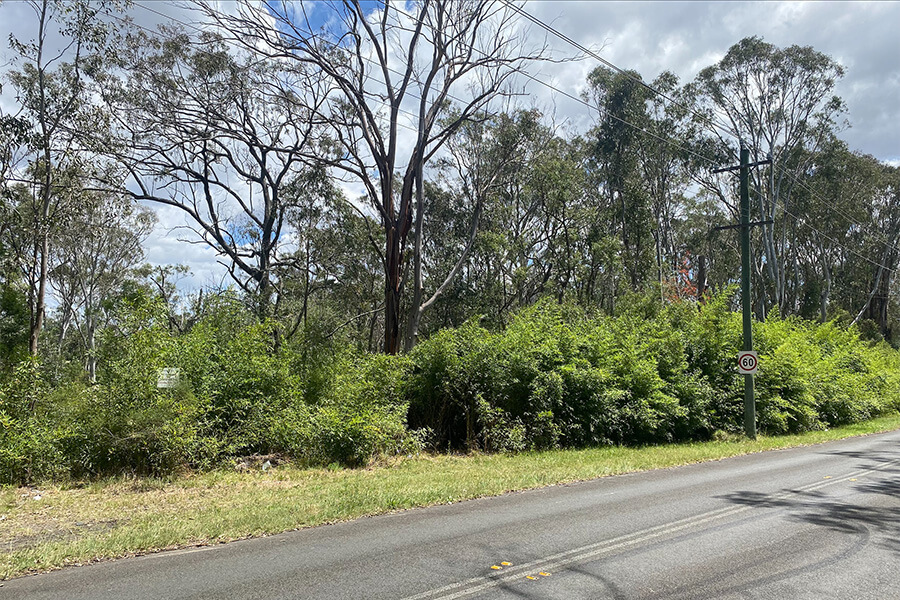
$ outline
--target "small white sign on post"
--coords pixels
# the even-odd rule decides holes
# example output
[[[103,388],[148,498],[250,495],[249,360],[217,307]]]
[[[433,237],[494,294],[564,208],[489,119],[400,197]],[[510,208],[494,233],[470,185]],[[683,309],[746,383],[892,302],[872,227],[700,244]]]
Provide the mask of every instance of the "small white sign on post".
[[[756,374],[758,367],[758,354],[754,351],[741,351],[738,355],[738,369],[740,374],[751,375]]]
[[[180,369],[176,368],[160,368],[158,374],[157,388],[173,388],[177,386],[180,376]]]

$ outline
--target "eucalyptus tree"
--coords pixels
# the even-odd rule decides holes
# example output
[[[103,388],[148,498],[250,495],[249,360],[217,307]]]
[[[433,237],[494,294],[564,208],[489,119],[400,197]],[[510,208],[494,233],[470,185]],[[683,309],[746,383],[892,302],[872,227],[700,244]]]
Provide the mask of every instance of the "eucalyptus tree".
[[[640,146],[643,141],[644,129],[651,125],[647,105],[652,96],[648,88],[642,84],[640,75],[635,72],[618,73],[602,66],[593,70],[588,77],[589,90],[588,95],[599,109],[599,121],[592,134],[595,140],[592,174],[608,224],[607,236],[619,239],[622,263],[629,286],[634,291],[643,289],[654,262],[653,219],[650,194],[645,183],[645,175],[642,171]]]
[[[504,324],[511,311],[531,303],[544,293],[553,274],[553,265],[548,256],[548,249],[553,245],[552,219],[543,195],[535,181],[545,173],[542,166],[553,136],[552,132],[540,122],[541,115],[535,111],[521,111],[508,115],[501,115],[496,119],[491,138],[514,141],[514,161],[507,165],[488,198],[477,255],[472,260],[485,270],[480,279],[478,295],[493,301],[486,313],[498,324]]]
[[[338,336],[342,339],[350,338],[366,350],[377,351],[381,310],[383,306],[383,284],[375,236],[379,228],[378,223],[365,215],[360,215],[338,190],[332,189],[326,193],[309,194],[309,179],[293,181],[285,192],[294,198],[288,217],[294,236],[294,249],[286,258],[278,274],[284,291],[279,298],[283,305],[282,312],[293,316],[293,322],[287,330],[287,337],[293,337],[295,332],[302,331],[304,339],[329,340]],[[330,188],[327,178],[319,184]]]
[[[86,371],[91,381],[96,379],[96,342],[98,330],[105,324],[103,305],[144,258],[142,244],[154,225],[155,217],[150,210],[134,203],[126,195],[84,189],[79,195],[79,201],[67,216],[66,226],[55,237],[52,266],[49,279],[59,305],[60,320],[58,342],[61,347],[72,324],[78,333]]]
[[[213,32],[190,36],[184,30],[163,28],[158,36],[132,31],[119,56],[117,68],[98,80],[97,92],[105,101],[109,117],[108,129],[94,139],[95,149],[111,158],[128,173],[128,191],[133,199],[176,208],[185,216],[186,228],[192,232],[188,242],[205,244],[214,249],[236,283],[253,301],[257,317],[262,320],[272,315],[278,300],[276,271],[285,255],[288,238],[287,217],[292,199],[283,193],[287,185],[311,169],[307,156],[317,144],[317,82],[306,65],[284,66],[235,49]],[[296,94],[303,94],[304,102],[297,102]]]
[[[0,368],[7,368],[28,354],[31,318],[27,292],[29,288],[21,270],[22,265],[21,256],[16,251],[15,243],[16,239],[18,216],[15,211],[16,197],[20,187],[16,186],[9,188],[5,186],[0,192]]]
[[[0,107],[0,366],[7,367],[21,357],[23,348],[27,354],[30,334],[30,316],[29,305],[21,269],[22,264],[9,236],[16,234],[19,219],[16,208],[21,187],[16,183],[15,168],[20,147],[25,144],[29,129],[28,122],[13,115],[4,115]]]
[[[751,171],[755,215],[760,221],[769,222],[759,227],[764,257],[760,264],[765,271],[770,306],[777,306],[785,314],[797,309],[796,294],[791,295],[788,265],[794,260],[790,219],[779,218],[791,210],[796,181],[808,170],[810,157],[833,132],[840,128],[844,104],[833,92],[836,82],[844,73],[843,67],[831,58],[809,47],[794,46],[779,48],[756,37],[748,37],[733,45],[719,62],[702,70],[690,88],[697,101],[697,125],[706,130],[706,139],[699,149],[727,149],[733,162],[737,161],[738,139],[746,144],[760,161],[771,156],[772,166]],[[702,181],[714,189],[724,198],[732,195],[719,187],[727,180],[707,178]]]
[[[690,183],[687,166],[689,156],[687,148],[678,141],[684,132],[690,115],[677,78],[672,72],[663,72],[650,83],[653,88],[677,100],[671,101],[659,94],[654,94],[646,101],[647,121],[637,140],[638,167],[645,192],[649,200],[652,216],[652,233],[655,245],[656,262],[659,281],[661,286],[683,260],[688,259],[691,254],[703,254],[702,250],[690,248],[678,236],[678,223],[685,218],[684,205]]]
[[[429,327],[457,324],[472,314],[483,314],[491,324],[503,325],[512,311],[532,303],[543,294],[561,299],[580,294],[595,271],[586,264],[590,253],[588,234],[597,214],[586,195],[581,147],[561,137],[552,125],[546,124],[537,110],[518,110],[463,127],[451,141],[447,158],[441,161],[441,177],[428,187],[431,234],[425,241],[426,287],[437,288],[447,281],[446,274],[459,267],[459,278],[446,288],[446,297],[433,303],[439,319]],[[481,215],[477,231],[472,226],[472,214]]]
[[[415,342],[422,317],[455,283],[464,272],[476,244],[482,214],[489,203],[488,210],[496,210],[496,196],[510,177],[526,168],[533,148],[529,148],[529,135],[538,124],[539,114],[535,111],[519,111],[512,115],[505,113],[482,116],[461,126],[447,141],[446,154],[438,162],[439,179],[444,188],[432,184],[424,210],[418,211],[413,233],[415,247],[413,269],[414,291],[409,306],[410,310],[404,342],[405,350],[411,349]],[[430,236],[425,235],[426,213]],[[452,113],[447,119],[454,120],[458,117]],[[426,299],[426,287],[432,290]]]
[[[871,157],[863,156],[857,159],[874,167],[876,171],[874,191],[866,205],[869,211],[869,220],[860,227],[853,227],[854,236],[860,241],[855,245],[863,256],[875,257],[867,261],[856,261],[868,277],[863,276],[868,289],[865,302],[855,316],[854,323],[865,317],[875,322],[883,335],[890,335],[892,327],[889,321],[889,310],[892,300],[896,300],[896,273],[900,267],[900,168],[879,163]]]
[[[25,42],[11,35],[10,44],[15,54],[14,67],[7,75],[19,104],[17,114],[4,117],[5,128],[12,127],[25,137],[15,178],[28,180],[18,191],[17,212],[19,233],[30,232],[30,249],[20,248],[20,267],[27,271],[30,330],[29,349],[32,355],[37,354],[39,337],[44,322],[52,236],[58,220],[66,214],[66,203],[77,201],[69,191],[72,172],[80,172],[79,166],[85,159],[77,141],[77,132],[87,126],[89,99],[85,75],[97,70],[104,60],[110,28],[106,19],[107,5],[80,0],[69,2],[46,0],[28,0],[35,17],[35,37]],[[8,148],[4,148],[2,157],[6,164],[10,157]],[[7,165],[3,174],[6,179],[12,175]]]
[[[341,2],[240,2],[236,12],[220,13],[211,2],[199,4],[237,42],[259,55],[302,68],[315,69],[327,82],[331,93],[318,112],[330,126],[331,152],[323,156],[325,164],[361,185],[382,229],[381,261],[384,274],[384,351],[391,354],[400,351],[403,296],[409,275],[410,235],[424,213],[424,170],[462,125],[488,110],[492,100],[508,93],[507,82],[513,74],[533,60],[542,59],[543,47],[529,48],[525,33],[516,26],[514,9],[503,2],[491,0],[441,2],[426,0],[400,6],[389,2],[373,4],[348,0]],[[453,102],[456,118],[447,120]],[[421,285],[413,276],[412,286]]]
[[[872,212],[881,176],[881,165],[877,160],[850,151],[844,142],[834,136],[823,143],[819,150],[801,159],[810,165],[792,196],[793,211],[804,220],[798,221],[790,216],[794,243],[793,286],[798,292],[801,316],[826,321],[835,314],[834,308],[856,314],[860,309],[860,301],[869,294],[873,265],[860,257],[870,255],[873,261],[881,260],[883,247],[874,247],[871,228],[876,226]]]

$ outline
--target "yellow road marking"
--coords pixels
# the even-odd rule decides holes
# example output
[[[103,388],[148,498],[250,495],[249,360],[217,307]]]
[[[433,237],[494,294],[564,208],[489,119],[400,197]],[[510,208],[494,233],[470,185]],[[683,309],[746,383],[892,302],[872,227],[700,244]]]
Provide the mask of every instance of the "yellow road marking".
[[[706,523],[737,515],[752,510],[749,506],[727,506],[722,508],[713,510],[624,535],[575,548],[512,567],[506,575],[496,577],[484,575],[457,582],[404,598],[404,600],[454,600],[480,592],[500,585],[530,568],[542,563],[550,567],[564,567],[570,564],[586,561],[667,535]],[[900,460],[892,460],[883,464],[844,475],[832,481],[825,482],[821,481],[805,485],[773,495],[773,499],[787,498],[796,494],[820,489],[849,480],[854,475],[858,477],[883,470],[890,466],[900,464]],[[547,577],[551,574],[540,572],[540,576]],[[831,475],[824,479],[832,479]]]

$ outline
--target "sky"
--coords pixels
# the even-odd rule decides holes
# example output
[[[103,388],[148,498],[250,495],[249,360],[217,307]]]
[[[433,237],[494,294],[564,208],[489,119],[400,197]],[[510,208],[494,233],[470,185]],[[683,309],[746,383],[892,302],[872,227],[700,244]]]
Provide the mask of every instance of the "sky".
[[[701,69],[720,60],[731,46],[747,36],[758,36],[777,46],[808,45],[841,63],[847,72],[834,91],[845,100],[850,127],[841,134],[850,148],[900,166],[900,35],[896,34],[900,18],[900,2],[645,2],[531,1],[523,5],[526,11],[622,68],[638,71],[647,82],[665,70],[673,71],[683,83],[692,80]],[[159,210],[159,224],[145,245],[147,260],[153,264],[188,264],[193,274],[181,284],[186,290],[221,282],[225,273],[211,250],[199,244],[188,244],[178,240],[190,234],[177,228],[185,219],[176,209]],[[534,104],[571,132],[584,132],[595,118],[586,107],[533,82],[523,84],[530,97],[522,98],[525,104]],[[568,93],[578,96],[585,87],[586,75],[599,63],[591,57],[579,62],[545,65],[532,74]],[[136,23],[151,28],[171,17],[184,21],[194,21],[198,16],[178,5],[158,0],[136,0],[130,12]],[[10,34],[26,38],[33,34],[34,14],[24,1],[0,0],[0,40],[7,40]],[[527,35],[537,41],[545,38],[554,57],[565,57],[577,54],[575,49],[536,26],[530,24]],[[0,69],[4,68],[11,54],[4,42],[0,48]],[[0,107],[8,114],[12,104],[7,90],[0,98]],[[233,8],[231,3],[221,0],[222,8]]]
[[[834,91],[846,102],[850,127],[841,136],[851,148],[900,165],[900,36],[896,33],[900,18],[900,2],[556,2],[529,2],[524,9],[622,68],[634,69],[649,81],[665,70],[673,71],[684,82],[692,80],[700,70],[720,60],[731,46],[747,36],[758,36],[780,48],[794,45],[811,46],[842,64],[847,72]],[[557,86],[568,91],[582,88],[587,74],[597,63],[590,58],[582,63],[552,67]],[[570,107],[561,99],[558,112],[577,118],[583,107]],[[551,40],[554,49],[566,50],[562,42]]]

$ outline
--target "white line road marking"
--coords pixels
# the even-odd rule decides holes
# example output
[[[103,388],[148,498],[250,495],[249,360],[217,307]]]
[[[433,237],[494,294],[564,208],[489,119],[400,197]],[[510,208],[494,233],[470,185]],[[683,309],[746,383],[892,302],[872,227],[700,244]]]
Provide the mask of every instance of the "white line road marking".
[[[453,600],[495,587],[535,570],[539,567],[541,571],[549,572],[560,567],[579,562],[670,534],[726,517],[749,511],[753,506],[728,506],[701,514],[653,527],[644,530],[562,552],[504,569],[501,573],[475,577],[407,597],[402,600]],[[892,460],[872,468],[856,471],[846,475],[817,482],[782,492],[772,496],[769,500],[780,500],[798,493],[808,492],[835,485],[847,481],[852,481],[866,474],[878,471],[896,464],[900,464],[900,460]]]

